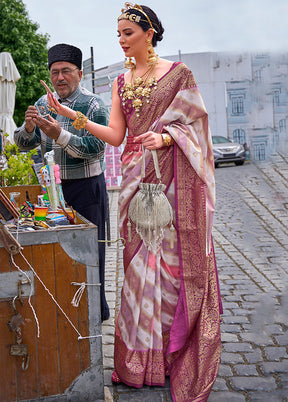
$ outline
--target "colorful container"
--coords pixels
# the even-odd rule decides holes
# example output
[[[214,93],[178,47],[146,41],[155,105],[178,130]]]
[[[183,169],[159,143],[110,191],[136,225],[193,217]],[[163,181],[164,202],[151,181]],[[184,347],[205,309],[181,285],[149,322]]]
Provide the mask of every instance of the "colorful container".
[[[48,211],[48,207],[41,206],[35,205],[34,210],[34,217],[35,221],[45,221]]]

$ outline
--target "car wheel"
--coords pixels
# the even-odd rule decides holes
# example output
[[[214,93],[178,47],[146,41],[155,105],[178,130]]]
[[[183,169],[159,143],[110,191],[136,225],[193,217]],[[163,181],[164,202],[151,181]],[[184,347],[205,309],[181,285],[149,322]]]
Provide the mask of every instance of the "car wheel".
[[[219,165],[219,163],[216,163],[214,164],[215,166],[216,169]]]
[[[240,166],[244,164],[244,161],[236,161],[235,164],[236,166]]]

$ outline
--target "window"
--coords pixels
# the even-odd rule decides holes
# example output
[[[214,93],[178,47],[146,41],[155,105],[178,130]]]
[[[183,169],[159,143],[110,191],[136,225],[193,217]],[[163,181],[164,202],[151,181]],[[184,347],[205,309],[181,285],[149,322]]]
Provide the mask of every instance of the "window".
[[[265,145],[263,144],[257,144],[253,146],[254,160],[259,161],[265,160]]]
[[[276,90],[274,90],[273,97],[273,103],[275,106],[279,106],[280,102],[280,90],[278,89]]]
[[[279,131],[282,132],[286,132],[286,119],[283,119],[279,121]]]
[[[233,139],[236,143],[237,142],[241,144],[244,144],[246,142],[246,138],[245,131],[242,129],[237,129],[233,131]]]
[[[273,140],[274,138],[274,144],[279,145],[279,133],[277,130],[274,134]]]
[[[255,81],[261,81],[262,77],[261,70],[256,70],[254,73],[254,77]]]
[[[233,115],[237,115],[244,114],[244,97],[242,96],[238,96],[236,97],[232,97],[232,113]]]

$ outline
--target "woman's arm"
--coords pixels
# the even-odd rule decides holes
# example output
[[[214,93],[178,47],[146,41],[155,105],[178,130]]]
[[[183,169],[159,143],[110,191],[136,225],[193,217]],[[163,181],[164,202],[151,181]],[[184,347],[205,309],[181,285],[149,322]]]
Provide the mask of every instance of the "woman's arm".
[[[124,116],[120,106],[120,98],[118,94],[117,79],[115,79],[113,84],[112,93],[112,104],[108,126],[104,126],[93,122],[88,119],[85,125],[85,129],[98,138],[113,146],[118,147],[123,141],[125,136],[126,130],[126,124]],[[73,120],[77,119],[77,112],[65,106],[60,104],[53,94],[49,87],[42,81],[41,82],[47,91],[47,96],[48,102],[51,108],[55,109],[56,113],[67,117]]]

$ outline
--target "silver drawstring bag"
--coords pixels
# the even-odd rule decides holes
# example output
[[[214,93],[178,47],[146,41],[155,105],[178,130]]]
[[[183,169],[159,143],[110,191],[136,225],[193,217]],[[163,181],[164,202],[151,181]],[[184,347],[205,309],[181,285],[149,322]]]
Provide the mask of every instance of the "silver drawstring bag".
[[[142,156],[141,183],[139,183],[139,189],[132,199],[129,206],[128,213],[128,240],[131,241],[131,221],[135,224],[136,230],[146,246],[150,251],[157,252],[164,237],[164,228],[170,224],[171,236],[170,247],[173,248],[173,236],[174,228],[172,223],[173,221],[173,210],[164,192],[166,186],[161,183],[161,174],[159,168],[158,159],[156,150],[151,150],[153,158],[154,166],[159,183],[143,183],[143,179],[145,176],[145,155],[144,150]]]

